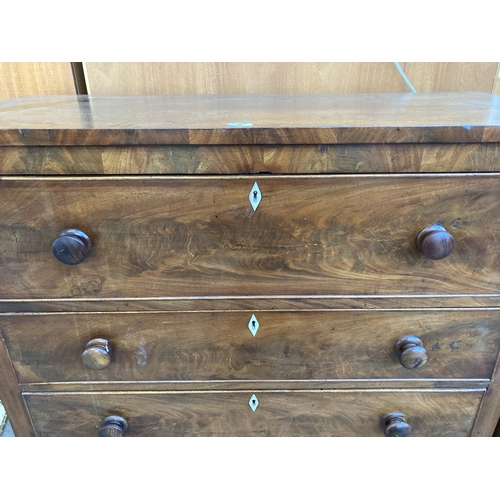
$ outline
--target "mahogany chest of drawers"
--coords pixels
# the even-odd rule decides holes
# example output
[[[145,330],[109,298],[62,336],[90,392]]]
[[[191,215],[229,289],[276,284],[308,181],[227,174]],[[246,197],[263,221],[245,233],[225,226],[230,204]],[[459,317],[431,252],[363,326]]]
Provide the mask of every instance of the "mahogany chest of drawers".
[[[19,436],[491,436],[500,414],[498,357],[500,342],[500,97],[488,94],[447,94],[47,97],[29,97],[0,102],[0,397]]]

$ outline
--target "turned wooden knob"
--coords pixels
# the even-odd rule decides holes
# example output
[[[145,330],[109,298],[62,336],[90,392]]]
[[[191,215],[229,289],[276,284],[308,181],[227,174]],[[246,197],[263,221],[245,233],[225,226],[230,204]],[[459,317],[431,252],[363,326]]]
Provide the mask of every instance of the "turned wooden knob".
[[[446,231],[446,229],[439,225],[435,224],[422,230],[418,235],[416,241],[417,246],[428,259],[435,260],[439,260],[448,256],[454,250],[454,239],[452,235]]]
[[[401,413],[397,413],[393,412],[386,415],[382,418],[381,423],[384,433],[386,437],[407,437],[411,436],[411,428],[406,421],[406,416]]]
[[[90,238],[83,232],[76,229],[69,229],[62,232],[52,245],[52,250],[55,257],[61,262],[68,265],[75,265],[81,263],[86,258],[90,251],[92,246]]]
[[[107,416],[103,421],[99,433],[99,437],[123,437],[124,432],[128,429],[128,425],[127,421],[123,418],[119,416]]]
[[[81,357],[83,364],[88,368],[94,370],[100,370],[108,366],[111,361],[111,348],[107,340],[100,338],[90,340],[87,344],[84,351],[82,352]]]
[[[421,339],[415,336],[409,335],[399,339],[396,344],[395,348],[401,364],[404,368],[411,369],[416,369],[427,364],[428,356],[427,350],[423,346]]]

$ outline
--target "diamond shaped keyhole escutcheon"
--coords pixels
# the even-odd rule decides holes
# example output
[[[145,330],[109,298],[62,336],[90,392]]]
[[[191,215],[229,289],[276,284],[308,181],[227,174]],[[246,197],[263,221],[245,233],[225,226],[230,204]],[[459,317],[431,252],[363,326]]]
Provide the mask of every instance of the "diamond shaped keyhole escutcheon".
[[[249,400],[249,405],[253,412],[254,410],[254,413],[260,403],[254,393]]]
[[[253,336],[255,337],[259,328],[259,323],[255,315],[252,315],[252,316],[248,324],[248,327]]]
[[[254,211],[256,211],[259,205],[262,198],[262,195],[259,187],[257,182],[255,182],[250,192],[249,197],[250,203]]]

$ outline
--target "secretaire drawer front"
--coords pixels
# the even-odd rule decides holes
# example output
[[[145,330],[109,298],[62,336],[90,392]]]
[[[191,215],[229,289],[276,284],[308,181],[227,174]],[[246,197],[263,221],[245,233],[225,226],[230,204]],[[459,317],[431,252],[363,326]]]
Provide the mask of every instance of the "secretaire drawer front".
[[[0,316],[0,324],[20,383],[87,381],[265,381],[343,379],[423,379],[428,378],[453,379],[490,379],[500,344],[500,318],[497,310],[456,311],[359,311],[288,312],[259,312],[67,314],[14,315]]]
[[[494,172],[499,170],[498,159],[500,155],[500,149],[497,143],[483,144],[367,144],[271,145],[224,145],[220,146],[172,145],[63,147],[0,147],[0,174],[17,175],[229,175],[254,174],[347,174],[430,172]]]
[[[421,294],[496,293],[500,286],[500,211],[498,200],[500,177],[494,174],[474,175],[462,175],[269,177],[135,178],[32,180],[5,177],[0,184],[0,254],[2,265],[0,298],[122,297],[295,294]]]
[[[38,436],[97,436],[106,428],[105,419],[112,416],[118,417],[127,423],[123,436],[381,436],[391,432],[391,425],[382,427],[382,419],[387,415],[396,414],[402,417],[401,430],[410,436],[468,436],[484,391],[458,391],[313,391],[309,392],[291,391],[263,392],[173,393],[84,393],[63,394],[59,393],[33,394],[25,395]]]

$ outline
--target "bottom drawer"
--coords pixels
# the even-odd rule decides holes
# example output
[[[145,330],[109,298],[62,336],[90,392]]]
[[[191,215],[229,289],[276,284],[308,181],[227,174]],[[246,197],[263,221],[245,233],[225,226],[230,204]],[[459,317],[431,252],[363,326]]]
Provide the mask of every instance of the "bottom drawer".
[[[26,393],[25,396],[38,436],[97,436],[106,417],[116,415],[124,418],[129,424],[124,436],[384,436],[381,420],[386,414],[397,412],[405,415],[412,436],[469,436],[484,390],[393,390],[369,390],[261,391],[254,393],[245,391],[191,392],[51,393]]]

